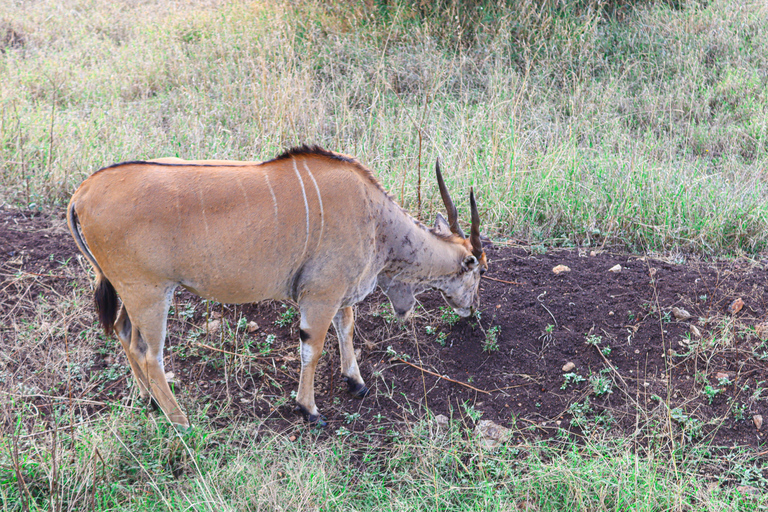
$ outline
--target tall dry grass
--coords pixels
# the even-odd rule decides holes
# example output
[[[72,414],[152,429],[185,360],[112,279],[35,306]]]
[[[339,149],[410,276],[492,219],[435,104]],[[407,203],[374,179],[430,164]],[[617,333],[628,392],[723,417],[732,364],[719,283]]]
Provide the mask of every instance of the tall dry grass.
[[[764,170],[766,162],[766,6],[761,2],[664,3],[528,2],[508,6],[480,2],[415,6],[397,2],[383,6],[312,2],[301,6],[288,3],[211,2],[191,5],[160,1],[124,5],[101,1],[59,3],[42,1],[20,7],[7,0],[0,7],[3,29],[22,43],[6,44],[0,59],[0,145],[2,201],[24,205],[63,204],[80,181],[94,170],[117,161],[164,156],[191,158],[265,159],[294,144],[312,142],[360,157],[410,211],[427,215],[438,207],[431,169],[437,156],[445,162],[451,187],[463,207],[469,185],[478,188],[487,232],[567,245],[618,242],[635,249],[690,250],[709,253],[760,252],[767,243]]]

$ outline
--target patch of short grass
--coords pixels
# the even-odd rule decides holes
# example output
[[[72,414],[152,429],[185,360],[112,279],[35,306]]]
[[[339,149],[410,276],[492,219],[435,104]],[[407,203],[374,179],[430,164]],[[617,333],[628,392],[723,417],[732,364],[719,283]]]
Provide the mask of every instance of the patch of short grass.
[[[638,449],[628,441],[601,438],[583,443],[560,442],[532,443],[518,439],[493,450],[482,448],[457,420],[442,429],[427,421],[384,431],[372,428],[363,432],[320,435],[302,427],[291,435],[270,430],[268,425],[233,422],[226,428],[215,428],[206,416],[193,417],[194,429],[184,434],[175,433],[164,421],[119,408],[89,424],[77,425],[62,417],[57,431],[23,422],[0,437],[1,500],[5,510],[67,510],[85,508],[93,510],[309,510],[590,510],[757,510],[766,505],[766,495],[747,495],[732,485],[734,474],[757,463],[747,453],[731,451],[730,471],[701,478],[697,471],[723,465],[715,451],[687,455],[683,471],[657,451]]]
[[[520,6],[483,2],[425,5],[397,2],[384,5],[216,2],[188,7],[159,0],[138,4],[97,2],[2,4],[3,28],[19,35],[0,52],[0,161],[3,167],[0,200],[27,206],[62,204],[86,175],[112,162],[162,156],[258,160],[272,157],[285,147],[309,141],[359,157],[410,212],[427,217],[441,207],[430,171],[437,156],[443,160],[449,185],[466,221],[468,187],[476,187],[486,232],[499,236],[512,236],[559,245],[619,243],[636,250],[690,250],[706,253],[756,253],[766,248],[768,208],[762,171],[768,162],[763,71],[768,63],[768,33],[761,4],[719,0],[705,3],[533,2]]]

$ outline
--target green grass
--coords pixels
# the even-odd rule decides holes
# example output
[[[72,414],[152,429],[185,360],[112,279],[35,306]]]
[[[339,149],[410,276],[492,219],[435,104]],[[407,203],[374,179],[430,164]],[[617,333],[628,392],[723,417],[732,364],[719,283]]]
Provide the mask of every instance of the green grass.
[[[693,452],[679,455],[680,469],[629,442],[600,439],[577,446],[567,442],[543,444],[513,443],[491,451],[483,448],[464,432],[458,419],[440,430],[428,421],[414,424],[392,436],[389,425],[372,424],[363,433],[317,438],[313,432],[303,430],[292,442],[286,434],[271,432],[266,424],[259,427],[258,439],[254,438],[254,425],[234,423],[230,428],[212,428],[205,416],[193,419],[198,426],[184,435],[175,434],[165,423],[118,408],[91,424],[74,426],[62,416],[59,431],[28,432],[21,427],[0,437],[0,501],[6,510],[77,510],[81,509],[142,510],[590,510],[757,510],[766,505],[766,499],[743,496],[737,489],[718,485],[723,481],[750,477],[747,456],[735,451],[730,457],[740,464],[740,475],[728,474],[700,478],[697,471],[709,471],[719,463],[715,454]],[[26,457],[14,459],[17,444],[24,445]]]
[[[312,142],[356,156],[373,169],[388,189],[414,214],[430,215],[441,207],[431,173],[436,157],[443,159],[447,180],[466,220],[468,187],[477,188],[486,232],[560,245],[618,243],[635,250],[682,250],[713,254],[755,253],[766,248],[768,211],[763,173],[767,163],[765,69],[768,64],[768,32],[760,2],[743,5],[730,0],[685,3],[683,9],[669,3],[578,2],[565,5],[547,0],[510,8],[493,3],[437,4],[417,8],[398,2],[369,8],[338,3],[227,3],[189,8],[163,2],[114,5],[107,1],[58,3],[43,1],[21,7],[4,0],[0,30],[23,36],[23,42],[0,53],[0,161],[3,167],[0,200],[21,205],[63,204],[81,181],[94,170],[117,161],[166,156],[190,158],[265,159],[294,144]]]

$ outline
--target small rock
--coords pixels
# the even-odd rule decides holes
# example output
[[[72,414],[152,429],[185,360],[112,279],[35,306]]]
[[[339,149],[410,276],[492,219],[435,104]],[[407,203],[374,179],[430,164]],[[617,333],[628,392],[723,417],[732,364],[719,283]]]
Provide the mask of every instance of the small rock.
[[[211,320],[211,321],[203,323],[201,327],[203,331],[209,334],[215,334],[220,330],[221,326],[221,320]]]
[[[728,309],[731,314],[734,315],[738,313],[742,309],[744,305],[744,301],[740,298],[735,299],[730,305]]]
[[[768,323],[764,322],[759,324],[755,325],[755,330],[756,334],[759,339],[764,340],[768,339]]]
[[[609,311],[608,316],[613,316],[615,315],[614,311]]]
[[[175,374],[172,372],[166,372],[165,376],[168,383],[175,383]]]
[[[570,272],[571,270],[568,266],[564,265],[556,265],[552,270],[553,273],[558,274],[565,272]]]
[[[567,362],[562,368],[562,371],[566,373],[569,372],[571,372],[576,367],[575,363],[571,362]]]
[[[694,325],[690,325],[690,331],[693,336],[697,338],[700,338],[702,335],[699,329]]]
[[[354,351],[355,358],[358,360],[361,358],[361,353],[362,353],[360,348],[356,348]]]
[[[289,441],[293,442],[296,441],[296,437],[295,435],[291,435],[290,437],[289,435]]]
[[[447,428],[449,424],[449,419],[444,415],[440,414],[436,416],[435,417],[435,421],[436,425],[440,428]]]
[[[763,422],[763,420],[762,415],[758,414],[753,416],[753,422],[757,430],[761,430]]]
[[[497,424],[490,420],[481,420],[476,427],[475,432],[481,439],[485,448],[496,448],[509,439],[511,433],[510,429]]]
[[[593,250],[588,254],[592,257],[595,257],[597,254],[597,252]]]
[[[678,321],[684,321],[689,320],[693,316],[686,310],[682,308],[674,307],[672,309],[672,313]]]
[[[250,321],[247,325],[246,330],[248,333],[252,333],[258,330],[259,329],[259,325],[254,321]]]
[[[556,420],[555,424],[557,425],[555,426],[559,426],[557,427],[561,426],[562,422],[561,420]]]
[[[715,378],[719,381],[724,379],[728,379],[730,378],[728,373],[724,372],[717,372]]]
[[[609,272],[618,273],[622,271],[622,268],[620,264],[617,264],[609,269]]]

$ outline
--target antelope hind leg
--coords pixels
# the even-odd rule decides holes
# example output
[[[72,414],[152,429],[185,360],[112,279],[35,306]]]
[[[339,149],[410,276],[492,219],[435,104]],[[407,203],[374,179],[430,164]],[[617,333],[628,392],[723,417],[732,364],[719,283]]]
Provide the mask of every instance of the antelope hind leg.
[[[354,351],[353,341],[354,325],[354,311],[352,307],[340,308],[332,320],[338,337],[341,363],[341,372],[343,377],[347,383],[349,393],[357,398],[364,398],[369,392],[360,374]]]
[[[131,338],[128,352],[133,368],[139,368],[135,373],[143,386],[149,389],[149,394],[156,402],[171,422],[182,428],[189,428],[189,422],[173,395],[166,379],[163,364],[163,353],[168,307],[169,293],[153,297],[151,291],[142,295],[124,296],[124,303],[131,312]]]
[[[124,349],[128,360],[130,364],[133,376],[140,393],[141,398],[145,400],[149,399],[149,389],[145,382],[147,382],[146,377],[131,354],[132,323],[124,305],[120,309],[119,315],[114,325],[114,330]]]

